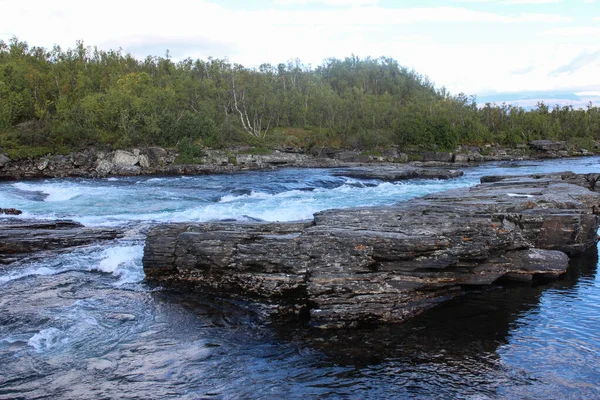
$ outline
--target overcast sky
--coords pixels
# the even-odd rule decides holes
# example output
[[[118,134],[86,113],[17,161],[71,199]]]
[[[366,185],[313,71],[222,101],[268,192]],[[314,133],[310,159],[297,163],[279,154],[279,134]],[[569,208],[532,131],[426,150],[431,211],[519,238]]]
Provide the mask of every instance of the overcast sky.
[[[328,57],[342,58],[353,54],[363,57],[389,56],[427,76],[439,86],[445,86],[454,94],[462,92],[484,98],[497,93],[509,100],[512,95],[547,98],[576,94],[583,98],[600,96],[600,0],[273,0],[244,1],[240,0],[173,0],[157,2],[148,1],[106,0],[98,2],[67,0],[26,1],[0,0],[0,39],[7,40],[14,35],[32,45],[48,47],[58,44],[64,48],[74,46],[76,40],[105,49],[120,47],[140,58],[150,55],[163,55],[168,48],[174,59],[220,57],[249,66],[256,66],[265,62],[276,64],[296,57],[315,66]]]

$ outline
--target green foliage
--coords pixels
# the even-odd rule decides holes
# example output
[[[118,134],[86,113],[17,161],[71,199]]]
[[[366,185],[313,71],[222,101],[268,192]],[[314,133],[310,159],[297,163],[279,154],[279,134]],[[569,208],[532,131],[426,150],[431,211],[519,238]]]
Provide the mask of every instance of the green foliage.
[[[459,144],[501,143],[512,147],[536,139],[566,140],[576,147],[590,146],[600,139],[600,108],[590,105],[584,110],[563,106],[550,107],[541,102],[531,111],[505,104],[488,104],[478,109],[474,98],[461,94],[451,96],[444,88],[438,89],[426,78],[388,58],[362,58],[328,59],[314,69],[297,60],[277,65],[264,64],[255,70],[217,59],[199,60],[186,59],[176,63],[167,58],[149,56],[142,61],[120,51],[92,49],[78,41],[73,49],[31,47],[14,37],[7,43],[0,42],[0,142],[5,149],[16,154],[39,153],[42,149],[54,152],[93,145],[119,147],[151,145],[176,146],[180,149],[180,160],[196,163],[202,156],[201,147],[221,148],[244,144],[260,149],[290,147],[319,153],[325,148],[350,148],[373,151],[393,145],[452,150]]]
[[[179,164],[202,164],[202,157],[206,157],[206,154],[201,146],[193,141],[191,138],[185,137],[180,140],[177,146],[177,149],[179,154],[175,161]]]

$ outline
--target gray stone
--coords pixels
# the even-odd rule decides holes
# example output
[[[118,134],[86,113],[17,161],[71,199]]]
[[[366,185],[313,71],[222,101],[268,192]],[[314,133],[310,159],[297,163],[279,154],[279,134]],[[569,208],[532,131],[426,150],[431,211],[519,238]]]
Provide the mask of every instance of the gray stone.
[[[0,153],[0,167],[3,167],[8,164],[11,160],[4,154]]]
[[[139,156],[134,155],[133,153],[121,150],[116,150],[113,156],[113,163],[117,166],[132,166],[136,165],[139,161]]]
[[[143,150],[143,154],[147,156],[151,167],[158,167],[163,166],[173,161],[169,156],[168,152],[164,149],[159,147],[149,147]]]
[[[105,176],[110,173],[113,168],[114,168],[114,164],[106,160],[100,160],[97,165],[95,169],[99,176]]]
[[[600,202],[600,194],[589,190],[591,177],[563,173],[520,177],[486,177],[479,186],[446,191],[392,206],[325,211],[315,214],[314,221],[290,223],[232,223],[168,224],[155,227],[148,234],[143,258],[144,270],[148,279],[164,282],[191,282],[207,291],[241,295],[276,303],[276,315],[309,315],[312,323],[322,327],[354,326],[374,322],[400,322],[461,293],[464,285],[488,285],[501,278],[529,281],[535,276],[557,276],[565,272],[569,254],[577,254],[596,244],[600,218],[593,212]]]
[[[139,156],[139,163],[140,167],[145,168],[150,168],[151,166],[149,159],[146,155],[142,154],[140,155]]]
[[[454,162],[457,163],[484,162],[484,157],[478,152],[469,152],[467,153],[456,153],[454,157]]]
[[[439,168],[420,168],[409,166],[374,166],[369,168],[364,167],[352,168],[334,172],[333,175],[340,176],[344,176],[361,179],[376,179],[388,181],[399,181],[413,179],[448,179],[460,177],[464,174],[462,171]]]
[[[87,151],[73,153],[71,156],[71,161],[74,166],[79,168],[83,167],[84,168],[88,168],[92,167],[96,159],[101,157],[97,156],[94,151],[86,150]]]
[[[529,146],[533,151],[546,152],[550,152],[562,150],[567,150],[566,143],[562,141],[556,142],[549,140],[536,140],[529,142]]]
[[[453,154],[448,152],[424,152],[423,155],[423,161],[431,161],[448,162],[452,162],[453,158]]]
[[[76,222],[65,220],[42,221],[36,220],[8,219],[0,219],[0,263],[7,263],[35,252],[60,249],[90,244],[99,241],[112,240],[123,235],[120,231],[110,228],[87,228]]]
[[[36,165],[37,169],[41,171],[47,168],[49,164],[49,160],[47,158],[40,160],[40,162]]]
[[[11,208],[4,208],[6,209],[0,208],[0,214],[11,215],[18,215],[22,214],[22,211],[17,209]]]
[[[141,171],[141,167],[136,165],[131,166],[127,165],[123,165],[119,166],[115,166],[115,168],[111,171],[114,173],[118,175],[125,176],[132,176],[139,175]]]

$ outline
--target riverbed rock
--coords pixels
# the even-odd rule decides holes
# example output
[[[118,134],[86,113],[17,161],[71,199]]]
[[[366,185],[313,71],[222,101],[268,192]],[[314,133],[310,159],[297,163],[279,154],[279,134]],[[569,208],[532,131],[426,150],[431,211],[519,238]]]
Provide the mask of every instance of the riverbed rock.
[[[343,176],[361,179],[377,179],[387,181],[399,181],[413,179],[440,179],[445,180],[459,177],[463,175],[463,171],[454,169],[436,168],[421,168],[402,165],[398,166],[394,165],[388,165],[384,166],[379,166],[363,167],[344,169],[334,172],[333,175],[338,176]]]
[[[91,244],[96,242],[115,239],[122,236],[122,232],[116,229],[108,228],[88,228],[79,223],[68,220],[57,220],[47,221],[13,218],[0,219],[0,263],[7,263],[26,256],[32,253],[49,250],[55,250]]]
[[[192,282],[203,290],[258,299],[262,303],[271,304],[276,315],[301,315],[309,318],[311,323],[324,328],[358,326],[366,323],[401,322],[461,293],[465,287],[491,284],[500,279],[528,281],[538,276],[555,277],[565,272],[569,255],[578,254],[596,243],[600,219],[591,209],[600,203],[600,194],[579,185],[570,173],[521,177],[494,177],[475,187],[450,190],[392,206],[323,211],[314,215],[314,221],[287,223],[236,223],[168,224],[156,226],[148,233],[143,261],[147,279],[161,282]],[[562,179],[570,176],[572,183]]]
[[[22,211],[14,208],[0,208],[0,214],[11,215],[21,215],[22,213]]]

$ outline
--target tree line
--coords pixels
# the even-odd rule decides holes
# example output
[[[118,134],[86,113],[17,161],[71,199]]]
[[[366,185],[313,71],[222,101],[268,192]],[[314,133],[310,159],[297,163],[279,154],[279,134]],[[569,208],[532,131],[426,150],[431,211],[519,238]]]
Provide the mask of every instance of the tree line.
[[[532,111],[507,104],[488,104],[478,108],[474,96],[452,95],[444,88],[437,88],[428,78],[402,66],[394,58],[349,57],[342,59],[329,58],[316,68],[296,60],[276,65],[263,64],[256,68],[249,68],[221,59],[194,60],[189,58],[176,62],[169,57],[149,56],[142,60],[120,50],[103,50],[87,47],[81,41],[70,49],[33,47],[13,37],[8,43],[0,41],[0,146],[16,155],[67,151],[89,146],[131,147],[149,145],[191,147],[229,147],[242,144],[295,147],[307,150],[316,147],[349,148],[368,150],[392,146],[453,150],[458,144],[498,143],[509,147],[536,139],[565,140],[586,148],[600,139],[600,109],[589,104],[587,109],[539,104]]]

